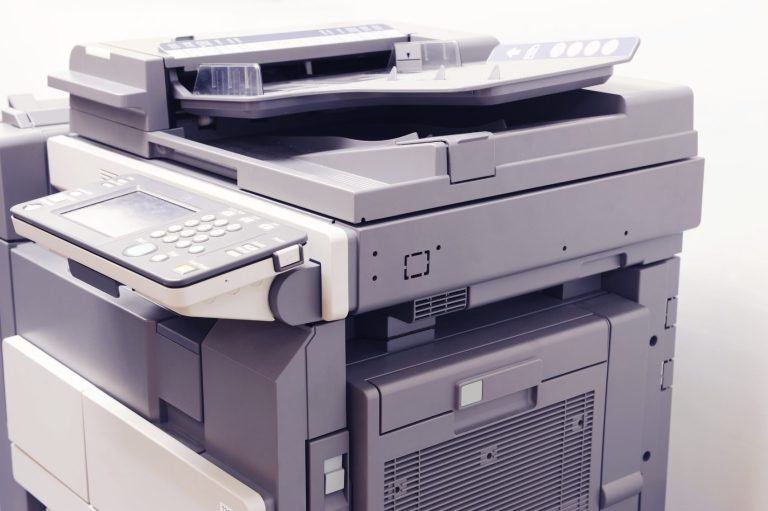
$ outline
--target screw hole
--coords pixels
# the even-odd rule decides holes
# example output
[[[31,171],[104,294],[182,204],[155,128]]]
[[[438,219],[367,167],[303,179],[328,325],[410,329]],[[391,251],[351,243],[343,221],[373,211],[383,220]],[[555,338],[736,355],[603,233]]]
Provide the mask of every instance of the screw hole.
[[[437,245],[436,248],[436,250],[441,250],[442,246],[441,248],[441,245]]]
[[[630,231],[626,230],[624,232],[624,236],[628,236],[629,232]]]
[[[376,275],[375,274],[372,278],[373,281],[377,281],[378,280],[378,276]]]
[[[650,451],[646,451],[643,455],[643,457],[642,458],[644,462],[648,462],[650,460],[651,456],[651,455]]]
[[[492,452],[488,452],[486,455],[486,459],[491,460],[493,458],[493,454]]]
[[[374,256],[372,257],[377,257],[378,255],[378,251],[373,251],[372,255]]]
[[[394,489],[395,493],[397,494],[401,492],[401,488],[400,486],[396,486]]]
[[[568,248],[565,244],[562,248],[562,251],[567,251],[567,247]]]
[[[649,343],[651,347],[655,346],[657,344],[658,340],[657,335],[656,337],[655,335],[651,337]]]

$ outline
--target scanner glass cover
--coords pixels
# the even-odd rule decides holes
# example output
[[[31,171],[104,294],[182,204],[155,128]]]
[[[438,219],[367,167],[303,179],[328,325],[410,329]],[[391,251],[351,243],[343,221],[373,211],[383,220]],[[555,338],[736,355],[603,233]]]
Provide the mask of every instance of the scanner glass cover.
[[[170,221],[190,213],[192,210],[143,192],[137,191],[63,213],[65,217],[89,228],[111,237],[119,237],[137,231],[151,227],[161,222]]]

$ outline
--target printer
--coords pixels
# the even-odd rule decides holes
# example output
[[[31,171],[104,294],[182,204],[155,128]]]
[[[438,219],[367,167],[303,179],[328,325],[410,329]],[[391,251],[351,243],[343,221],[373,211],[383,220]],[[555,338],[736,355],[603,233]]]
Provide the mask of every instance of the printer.
[[[55,115],[55,129],[0,125],[0,177],[4,238],[0,255],[6,431],[0,443],[1,511],[577,511],[661,511],[665,505],[679,269],[683,232],[700,224],[704,164],[697,151],[692,92],[686,87],[612,76],[614,66],[631,60],[640,42],[634,37],[505,44],[493,37],[392,23],[367,23],[243,34],[174,37],[76,46],[67,71],[50,75],[48,84],[69,94],[69,111]],[[17,132],[30,132],[35,158],[18,155]]]

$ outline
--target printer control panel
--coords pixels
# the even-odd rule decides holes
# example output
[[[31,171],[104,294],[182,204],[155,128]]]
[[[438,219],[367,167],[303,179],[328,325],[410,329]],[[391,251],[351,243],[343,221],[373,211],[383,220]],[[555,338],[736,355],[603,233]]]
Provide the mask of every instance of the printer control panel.
[[[305,233],[269,218],[140,175],[128,175],[63,192],[15,206],[11,211],[16,218],[140,274],[167,287],[183,287],[271,257],[276,273],[303,264],[303,246],[308,239]]]

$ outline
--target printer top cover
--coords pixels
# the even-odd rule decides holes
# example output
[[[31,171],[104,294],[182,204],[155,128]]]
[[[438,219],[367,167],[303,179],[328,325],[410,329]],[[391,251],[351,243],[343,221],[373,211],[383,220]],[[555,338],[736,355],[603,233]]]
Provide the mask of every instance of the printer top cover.
[[[72,130],[84,137],[143,157],[168,159],[229,177],[242,189],[347,223],[360,224],[695,156],[691,92],[686,88],[610,78],[615,64],[631,60],[640,42],[635,37],[502,45],[495,37],[384,23],[371,23],[246,35],[165,38],[78,46],[72,52],[69,71],[49,76],[49,84],[70,93]]]

